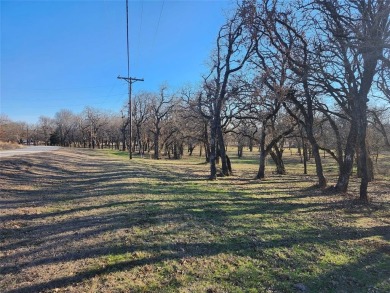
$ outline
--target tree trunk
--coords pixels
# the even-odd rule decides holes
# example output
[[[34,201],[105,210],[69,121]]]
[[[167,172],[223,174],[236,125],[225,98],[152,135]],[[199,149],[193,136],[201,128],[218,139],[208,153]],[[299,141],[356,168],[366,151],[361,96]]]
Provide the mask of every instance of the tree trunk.
[[[300,148],[300,142],[298,139],[299,149],[298,147],[300,158],[301,156],[301,162],[303,162],[304,169],[304,173],[306,176],[307,172],[307,145],[305,141],[305,139],[303,135],[303,131],[301,127],[300,132],[301,137],[302,145],[303,156],[302,156]]]
[[[237,154],[238,158],[242,158],[243,152],[243,146],[240,144],[238,144],[237,150]]]
[[[217,126],[216,124],[217,122],[215,118],[212,122],[210,134],[210,153],[209,157],[210,163],[210,174],[209,179],[211,180],[215,180],[217,177],[216,161],[217,155],[216,142],[217,130]]]
[[[191,144],[189,144],[188,148],[189,156],[193,156],[192,155],[195,148],[195,146]]]
[[[157,130],[154,135],[154,159],[159,159],[159,130]]]
[[[327,185],[327,181],[324,175],[323,174],[323,170],[319,148],[318,144],[314,144],[313,146],[312,144],[312,154],[314,157],[316,165],[316,171],[319,182],[318,184],[320,188],[325,188]]]
[[[256,179],[261,179],[265,178],[265,163],[266,153],[264,149],[263,148],[260,152],[260,156],[259,169],[257,174]]]
[[[260,142],[260,150],[259,169],[256,178],[257,179],[261,179],[265,178],[265,159],[267,154],[265,148],[265,140],[266,136],[265,127],[262,127],[261,137]]]
[[[296,139],[297,143],[297,151],[300,158],[300,162],[303,163],[303,161],[301,149],[301,140],[300,142],[299,138]],[[300,133],[302,142],[303,142],[303,136],[302,129]]]
[[[358,96],[358,100],[356,104],[358,108],[358,131],[357,129],[358,137],[358,142],[361,158],[360,156],[360,161],[362,168],[362,175],[360,189],[360,200],[366,203],[368,202],[368,196],[367,192],[369,177],[367,165],[368,159],[366,143],[367,121],[367,104],[368,100],[367,97],[371,87],[375,73],[379,57],[382,56],[382,51],[377,47],[375,47],[363,53],[363,65],[364,71],[361,82],[361,85]],[[385,12],[387,16],[381,16],[385,19],[389,17],[389,12],[388,10]]]
[[[339,167],[340,171],[337,183],[335,187],[336,191],[344,193],[348,191],[349,180],[352,173],[353,167],[353,160],[355,153],[356,144],[357,136],[357,128],[356,117],[355,119],[356,113],[351,118],[350,127],[345,148],[343,161]]]
[[[173,146],[173,151],[174,159],[180,159],[181,157],[180,152],[180,148],[177,143],[176,141]]]
[[[308,123],[306,129],[307,137],[312,146],[312,154],[315,160],[316,168],[316,172],[318,180],[318,186],[321,188],[325,188],[327,184],[327,181],[323,173],[323,169],[322,164],[321,157],[318,144],[314,136],[311,123]]]
[[[122,151],[125,151],[126,149],[126,138],[125,127],[123,127],[122,130]]]
[[[228,155],[226,155],[227,166],[229,171],[229,174],[232,174],[232,170],[230,158],[229,159]]]
[[[211,152],[209,139],[208,128],[208,122],[205,122],[204,125],[204,142],[205,154],[206,162],[209,163],[210,163],[210,154]],[[200,151],[200,155],[201,157],[201,153]]]
[[[360,193],[360,201],[367,203],[368,201],[368,196],[367,192],[368,184],[370,180],[369,176],[368,163],[369,158],[368,157],[366,143],[367,116],[367,104],[363,101],[359,101],[360,107],[360,114],[358,118],[358,136],[359,158],[360,172],[361,176]]]
[[[303,158],[304,174],[307,175],[308,173],[307,171],[308,151],[307,145],[304,141],[303,144]]]
[[[283,151],[281,151],[276,145],[274,148],[274,151],[271,151],[270,154],[272,158],[275,163],[276,167],[276,174],[283,175],[287,174],[286,173],[284,163],[282,157]]]
[[[226,149],[221,125],[218,122],[217,128],[217,132],[218,142],[220,153],[222,168],[222,175],[225,176],[229,176],[230,174],[230,173],[227,161]]]

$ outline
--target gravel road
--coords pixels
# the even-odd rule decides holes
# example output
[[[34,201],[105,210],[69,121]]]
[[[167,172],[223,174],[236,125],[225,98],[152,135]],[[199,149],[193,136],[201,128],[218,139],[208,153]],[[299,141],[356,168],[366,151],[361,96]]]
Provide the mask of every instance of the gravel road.
[[[26,146],[26,147],[18,149],[10,150],[0,150],[0,158],[7,157],[15,156],[19,157],[25,155],[36,153],[45,152],[49,152],[54,151],[60,149],[60,147],[56,146]]]

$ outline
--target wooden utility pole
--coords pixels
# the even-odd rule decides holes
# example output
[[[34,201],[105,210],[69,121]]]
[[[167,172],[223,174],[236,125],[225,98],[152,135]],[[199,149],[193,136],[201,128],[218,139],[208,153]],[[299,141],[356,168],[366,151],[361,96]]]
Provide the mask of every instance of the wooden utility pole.
[[[132,159],[132,116],[131,118],[132,112],[131,114],[132,108],[132,100],[131,96],[132,88],[132,84],[137,81],[144,81],[144,79],[141,79],[129,77],[130,67],[129,43],[129,23],[128,4],[128,0],[126,0],[126,23],[127,45],[127,77],[124,77],[118,76],[118,79],[122,79],[127,81],[128,82],[129,100],[128,116],[129,132],[129,159]]]
[[[129,159],[132,159],[132,119],[131,115],[132,107],[132,100],[131,96],[132,90],[132,84],[135,82],[140,81],[144,81],[144,79],[141,79],[129,77],[124,77],[118,76],[118,79],[122,79],[127,81],[128,82],[129,90],[129,107],[128,111],[129,129]]]

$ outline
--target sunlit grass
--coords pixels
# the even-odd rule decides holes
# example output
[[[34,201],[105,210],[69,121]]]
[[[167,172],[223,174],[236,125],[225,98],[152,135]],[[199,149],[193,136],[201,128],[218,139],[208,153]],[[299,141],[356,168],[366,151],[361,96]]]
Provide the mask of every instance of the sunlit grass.
[[[63,176],[54,180],[48,195],[43,182],[33,194],[25,194],[26,200],[36,196],[35,201],[24,205],[39,206],[39,213],[23,217],[23,212],[17,209],[8,211],[16,218],[6,218],[7,224],[18,225],[16,232],[10,231],[2,238],[9,251],[3,258],[7,271],[0,269],[3,279],[0,283],[0,291],[11,288],[34,289],[81,292],[297,292],[296,284],[303,284],[309,292],[390,292],[389,199],[389,186],[386,180],[377,181],[376,185],[382,184],[381,194],[371,188],[372,203],[366,207],[354,202],[354,197],[327,194],[312,187],[317,181],[311,164],[308,175],[304,175],[298,157],[286,151],[286,176],[272,174],[274,166],[269,163],[265,180],[254,180],[257,170],[257,154],[244,153],[244,159],[236,158],[231,150],[234,174],[214,181],[207,180],[209,166],[203,163],[204,159],[194,155],[180,160],[153,160],[136,156],[130,161],[126,153],[106,150],[81,152],[76,166],[64,157],[59,170],[54,169],[46,174]],[[45,179],[45,157],[32,165],[30,181]],[[36,276],[37,288],[25,280],[31,273]],[[21,185],[17,194],[6,193],[19,199],[28,183]],[[42,194],[48,197],[41,206]],[[36,272],[50,270],[51,275]],[[336,177],[337,170],[329,173]],[[329,166],[336,166],[329,161]]]

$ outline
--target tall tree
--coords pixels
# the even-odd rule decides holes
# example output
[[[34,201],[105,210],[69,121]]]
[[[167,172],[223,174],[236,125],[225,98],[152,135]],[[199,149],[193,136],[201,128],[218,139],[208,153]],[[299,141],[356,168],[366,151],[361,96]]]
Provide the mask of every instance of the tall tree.
[[[211,61],[211,70],[207,77],[204,77],[204,84],[205,94],[200,96],[199,102],[200,108],[205,105],[209,111],[205,117],[209,118],[211,127],[210,132],[210,179],[216,179],[217,173],[216,164],[217,156],[221,156],[222,170],[222,175],[228,175],[230,174],[223,135],[222,122],[221,115],[226,103],[234,89],[230,87],[230,81],[244,66],[248,60],[251,54],[253,45],[253,40],[245,34],[245,20],[242,16],[241,8],[239,8],[235,14],[222,26],[218,33],[216,44],[216,48]]]
[[[154,142],[154,159],[159,159],[160,151],[160,141],[163,124],[164,120],[170,115],[173,110],[175,106],[174,100],[174,96],[167,94],[167,86],[162,86],[158,95],[154,95],[151,100],[150,103],[151,119],[153,127],[150,129],[153,134]]]
[[[344,164],[336,186],[338,190],[346,192],[352,168],[356,145],[359,151],[359,164],[361,171],[360,198],[364,203],[368,201],[367,189],[369,180],[368,157],[366,144],[367,122],[367,103],[374,79],[381,64],[389,62],[383,53],[390,48],[390,0],[378,0],[374,1],[360,0],[352,0],[340,2],[334,1],[325,1],[317,0],[314,10],[320,13],[319,29],[322,33],[318,42],[317,52],[322,60],[321,67],[324,78],[322,79],[326,84],[329,94],[333,96],[340,106],[345,108],[350,117],[350,129],[344,154]]]
[[[252,27],[252,33],[258,39],[267,39],[269,44],[268,49],[268,55],[277,55],[279,60],[286,60],[289,74],[290,83],[292,90],[286,94],[285,105],[289,113],[304,127],[308,139],[312,147],[312,151],[315,161],[319,187],[326,187],[327,181],[324,175],[321,157],[319,151],[319,146],[315,136],[314,126],[315,108],[317,97],[315,85],[312,82],[311,77],[313,70],[312,63],[313,59],[310,40],[306,35],[312,25],[304,16],[301,11],[297,12],[298,7],[294,7],[292,3],[283,3],[276,1],[269,1],[263,0],[260,4],[253,1],[246,1],[248,22]],[[300,116],[295,115],[291,108],[294,107],[300,111]],[[263,51],[266,49],[263,45]],[[263,52],[259,55],[265,55]]]
[[[132,114],[134,130],[135,135],[134,136],[134,140],[133,147],[138,146],[138,152],[143,155],[145,150],[146,140],[146,123],[150,116],[150,110],[153,109],[149,106],[152,95],[151,93],[145,93],[147,92],[136,95],[134,98],[134,104]]]
[[[71,133],[76,126],[76,117],[74,113],[69,110],[63,109],[56,113],[55,116],[56,129],[56,133],[58,136],[60,145],[63,146],[70,146],[72,142],[71,139]]]

